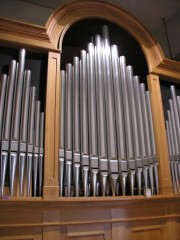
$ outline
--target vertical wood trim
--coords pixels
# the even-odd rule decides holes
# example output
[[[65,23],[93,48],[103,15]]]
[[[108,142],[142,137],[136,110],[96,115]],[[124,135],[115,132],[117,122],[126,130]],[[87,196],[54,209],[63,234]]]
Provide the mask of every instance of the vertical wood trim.
[[[59,109],[60,83],[60,54],[51,52],[49,52],[48,59],[47,80],[46,103],[45,129],[45,144],[44,167],[44,181],[43,198],[57,198],[59,195],[58,172],[58,159],[59,137]]]
[[[60,238],[60,227],[58,226],[45,226],[47,227],[43,227],[43,240],[50,240],[48,239],[59,240]],[[55,210],[56,211],[44,211],[43,215],[43,219],[44,223],[48,223],[59,222],[59,212]]]
[[[148,87],[150,92],[150,98],[152,110],[153,124],[154,124],[155,138],[156,145],[158,157],[159,167],[159,180],[160,194],[174,193],[173,192],[172,183],[170,169],[168,154],[168,148],[166,135],[165,126],[165,121],[164,117],[162,101],[161,94],[159,79],[158,75],[153,75],[151,74],[147,76],[148,83]]]

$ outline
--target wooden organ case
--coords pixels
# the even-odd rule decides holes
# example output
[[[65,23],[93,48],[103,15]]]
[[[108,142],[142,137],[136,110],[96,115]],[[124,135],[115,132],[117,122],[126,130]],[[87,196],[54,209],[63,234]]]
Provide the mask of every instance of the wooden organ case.
[[[98,239],[114,240],[119,239],[150,239],[176,240],[180,239],[180,209],[178,184],[173,180],[168,147],[162,98],[163,85],[176,83],[177,89],[180,78],[180,64],[165,57],[159,45],[147,30],[131,15],[118,7],[101,1],[76,1],[60,7],[51,15],[44,27],[29,24],[8,19],[0,18],[0,37],[1,51],[8,55],[10,50],[17,52],[20,48],[23,55],[23,47],[30,55],[29,59],[40,59],[40,65],[44,64],[44,74],[41,70],[32,69],[45,78],[37,85],[36,80],[32,83],[39,89],[39,98],[43,101],[44,119],[44,139],[39,151],[43,148],[43,164],[42,171],[43,177],[38,182],[43,181],[42,185],[38,185],[38,190],[34,184],[41,174],[35,174],[36,167],[35,163],[36,155],[33,159],[33,175],[28,186],[27,169],[22,178],[21,169],[15,172],[15,177],[10,176],[10,187],[3,182],[3,166],[5,160],[1,160],[1,188],[0,211],[0,239]],[[69,28],[74,24],[87,19],[98,19],[102,21],[108,21],[127,31],[137,42],[145,57],[147,64],[147,87],[149,92],[154,132],[154,139],[158,162],[158,186],[154,194],[148,197],[148,193],[140,190],[140,194],[131,193],[131,185],[128,194],[124,194],[121,185],[121,193],[112,190],[111,194],[107,194],[105,190],[98,194],[79,193],[74,197],[66,182],[61,194],[60,187],[60,179],[61,167],[59,163],[60,125],[62,105],[62,76],[60,69],[63,52],[63,41]],[[10,167],[13,172],[14,155],[9,153],[11,160]],[[19,180],[25,178],[25,186],[23,190]],[[178,179],[178,159],[172,158],[177,164],[176,174]],[[1,136],[1,154],[4,150],[3,140]],[[102,169],[103,180],[106,171]],[[32,188],[29,192],[27,188],[32,184]],[[4,81],[1,77],[1,90]],[[22,164],[18,161],[16,168]],[[28,66],[34,65],[38,66],[36,62]],[[112,187],[116,182],[114,177]],[[68,175],[68,166],[65,173]],[[27,166],[28,155],[25,162]],[[35,145],[33,152],[37,150]],[[10,168],[8,162],[6,168]],[[127,178],[131,179],[130,173]],[[21,151],[21,146],[17,151]]]

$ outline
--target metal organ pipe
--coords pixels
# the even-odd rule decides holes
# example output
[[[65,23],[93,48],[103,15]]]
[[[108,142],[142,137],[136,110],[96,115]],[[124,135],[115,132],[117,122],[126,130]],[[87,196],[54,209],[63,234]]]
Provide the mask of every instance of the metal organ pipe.
[[[159,189],[158,172],[158,164],[156,148],[155,142],[155,138],[154,134],[153,125],[152,115],[150,103],[150,95],[149,91],[146,91],[146,104],[148,117],[148,121],[150,134],[151,150],[153,165],[154,172],[155,186],[155,190],[158,195],[159,193]]]
[[[135,162],[134,147],[132,131],[132,126],[131,112],[131,108],[130,95],[128,87],[126,67],[126,60],[124,56],[120,56],[119,60],[119,64],[121,76],[122,86],[123,104],[125,123],[125,130],[126,148],[127,158],[129,182],[131,195],[134,195],[135,173]]]
[[[65,109],[65,76],[66,78],[64,69],[63,71],[62,69],[61,74],[61,100],[60,117],[60,132],[59,139],[60,137],[59,155],[59,195],[62,196],[63,196],[63,188],[64,170],[64,166],[65,150],[64,152],[65,146],[65,133],[64,135],[65,127],[65,115],[64,117]]]
[[[82,177],[83,195],[86,196],[88,196],[88,185],[89,165],[89,148],[88,137],[89,133],[88,128],[88,101],[87,82],[87,64],[86,51],[84,50],[81,51],[80,70],[80,115],[81,127],[80,125],[81,131],[81,159]]]
[[[106,118],[107,124],[106,122],[107,140],[107,152],[108,160],[109,176],[109,180],[111,188],[111,191],[113,196],[117,195],[117,182],[119,170],[118,169],[117,148],[117,142],[115,124],[115,117],[114,100],[114,96],[112,80],[112,70],[111,55],[109,41],[109,35],[107,26],[104,26],[103,29],[104,44],[103,45],[103,53],[102,57],[103,61],[103,72],[104,76],[105,94],[105,106]]]
[[[80,168],[81,164],[80,159],[80,99],[80,62],[78,57],[74,57],[73,60],[73,161],[74,169],[73,167],[74,173],[74,181],[75,185],[74,189],[75,193],[75,196],[79,197],[80,185],[79,187],[80,179]]]
[[[143,190],[148,191],[150,188],[152,194],[158,193],[158,164],[154,136],[149,93],[145,88],[144,84],[140,84],[138,76],[133,76],[133,70],[132,66],[126,66],[126,57],[118,55],[118,49],[117,45],[110,45],[108,26],[103,26],[103,34],[94,36],[94,42],[87,43],[87,50],[82,50],[79,57],[74,57],[72,65],[68,62],[66,66],[66,71],[61,70],[61,81],[62,87],[66,86],[66,90],[62,90],[61,95],[61,106],[60,153],[60,158],[62,157],[61,152],[65,151],[65,165],[61,166],[63,160],[59,163],[60,169],[60,196],[106,196],[143,194]],[[65,139],[65,145],[62,144]],[[63,120],[65,125],[63,128]]]
[[[124,119],[124,115],[122,105],[123,107],[122,89],[122,85],[120,81],[118,80],[120,79],[119,62],[118,49],[117,45],[113,45],[112,47],[111,45],[111,51],[112,71],[112,76],[114,88],[115,118],[116,127],[117,147],[117,151],[119,166],[119,180],[122,192],[122,196],[123,195],[127,194],[126,193],[127,171],[127,167],[126,148],[125,136],[124,125],[125,127]]]
[[[27,196],[31,196],[32,190],[32,173],[33,155],[34,135],[34,126],[35,120],[34,122],[35,114],[35,105],[36,91],[36,87],[30,87],[29,112],[28,127],[27,144]]]
[[[26,70],[24,74],[24,79],[23,94],[22,103],[21,122],[20,140],[19,153],[20,151],[19,156],[19,196],[22,196],[23,192],[24,178],[25,164],[26,158],[26,154],[27,144],[26,146],[27,140],[27,135],[28,117],[29,98],[30,88],[31,74],[30,70]]]
[[[8,98],[6,99],[4,113],[4,120],[2,126],[2,132],[1,151],[1,194],[3,197],[4,193],[4,189],[5,179],[7,168],[8,157],[9,153],[10,137],[11,124],[12,112],[12,108],[14,92],[16,75],[17,68],[17,64],[15,60],[11,60],[9,67],[8,80],[8,85],[6,95]]]
[[[89,132],[89,145],[90,165],[90,171],[92,188],[91,189],[92,195],[94,196],[98,195],[98,186],[99,182],[98,179],[98,151],[97,130],[97,116],[96,95],[96,91],[95,70],[95,48],[93,43],[89,43],[87,47],[88,48],[87,59],[87,64],[88,84],[88,95],[89,109],[88,113],[89,123],[89,129],[91,129]]]
[[[65,178],[66,184],[65,195],[67,195],[69,197],[71,194],[71,190],[72,172],[72,66],[71,64],[67,64],[66,69],[66,97],[65,101],[66,105],[65,120]]]
[[[0,167],[1,197],[4,197],[5,178],[8,173],[9,189],[10,198],[15,195],[18,196],[31,196],[33,191],[33,195],[36,196],[37,188],[39,188],[38,196],[42,195],[41,189],[42,187],[42,167],[43,159],[44,117],[42,112],[40,116],[40,101],[38,104],[39,106],[36,112],[36,122],[35,119],[35,115],[36,87],[30,86],[31,78],[31,70],[25,70],[25,61],[26,49],[20,49],[19,52],[18,63],[14,60],[10,61],[8,77],[2,73],[0,97],[1,98],[0,111],[1,115],[0,120],[0,137],[1,159]],[[19,190],[19,192],[15,192],[15,184]],[[18,167],[20,171],[16,171]],[[39,176],[39,180],[37,180],[37,176]],[[34,162],[34,168],[32,166]],[[25,187],[25,182],[27,183]]]
[[[180,137],[179,125],[180,119],[180,110],[179,112],[180,106],[180,100],[179,102],[180,97],[176,95],[176,89],[174,85],[170,85],[170,91],[171,99],[169,99],[169,109],[167,110],[167,114],[168,118],[166,121],[166,128],[168,145],[169,153],[169,157],[171,172],[172,180],[175,194],[179,194],[180,192],[180,147],[179,143]]]
[[[104,102],[105,103],[105,92],[103,81],[104,77],[103,72],[103,61],[102,57],[103,47],[103,43],[100,35],[96,35],[95,38],[95,46],[96,44],[95,51],[95,65],[97,66],[95,71],[96,73],[96,84],[97,104],[97,110],[98,116],[97,114],[98,128],[98,150],[99,166],[99,170],[101,190],[102,196],[108,195],[109,191],[108,178],[108,170],[107,149],[106,121],[105,108]]]
[[[140,137],[139,128],[138,121],[139,123],[138,114],[138,108],[136,105],[136,100],[135,98],[137,93],[135,91],[133,84],[133,71],[132,66],[127,66],[126,68],[127,78],[127,82],[128,86],[130,103],[131,109],[131,120],[132,130],[132,134],[134,149],[135,162],[136,170],[137,182],[138,194],[141,195],[142,189],[142,161],[141,152]]]

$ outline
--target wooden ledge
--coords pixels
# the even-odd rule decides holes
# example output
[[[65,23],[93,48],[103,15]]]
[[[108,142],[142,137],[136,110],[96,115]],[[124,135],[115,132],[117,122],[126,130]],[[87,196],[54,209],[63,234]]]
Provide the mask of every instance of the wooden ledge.
[[[23,198],[19,198],[21,197],[9,199],[8,200],[0,199],[0,209],[6,207],[24,207],[31,206],[31,208],[40,206],[44,208],[48,208],[53,206],[53,208],[61,208],[72,207],[76,208],[78,207],[83,208],[88,206],[99,207],[99,208],[104,207],[122,207],[120,206],[127,207],[132,206],[162,204],[176,203],[180,204],[180,195],[154,195],[154,196],[147,198],[149,197],[141,196],[132,196],[104,197],[62,197],[58,199],[51,199],[53,200],[45,199],[40,198],[42,197]]]

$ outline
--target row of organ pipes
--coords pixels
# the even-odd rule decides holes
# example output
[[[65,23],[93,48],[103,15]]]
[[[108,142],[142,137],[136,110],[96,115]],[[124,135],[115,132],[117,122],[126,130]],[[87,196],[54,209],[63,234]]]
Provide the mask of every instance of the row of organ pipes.
[[[170,88],[170,92],[171,98],[167,101],[169,101],[169,108],[167,111],[166,129],[168,146],[169,152],[169,157],[171,173],[174,191],[176,194],[180,194],[180,96],[177,96],[176,91],[175,85],[171,85]]]
[[[10,61],[8,74],[1,73],[0,88],[0,166],[0,190],[1,188],[0,197],[7,197],[6,193],[9,197],[18,196],[25,196],[29,197],[34,196],[42,196],[43,171],[44,121],[44,113],[40,111],[41,106],[41,102],[37,100],[36,86],[31,86],[31,70],[25,70],[25,63],[26,49],[20,49],[19,52],[18,61],[14,60],[14,59]],[[5,187],[9,189],[5,194]]]
[[[133,70],[132,66],[126,66],[126,59],[123,55],[119,57],[117,45],[110,45],[108,27],[103,25],[103,31],[102,35],[95,35],[92,41],[87,44],[87,51],[83,50],[80,51],[80,57],[73,57],[73,63],[66,63],[66,70],[61,70],[61,93],[60,126],[59,167],[59,195],[68,197],[73,196],[109,196],[142,195],[147,190],[154,194],[159,194],[158,177],[158,161],[155,144],[149,92],[145,90],[145,84],[140,82],[139,77],[133,75]]]

